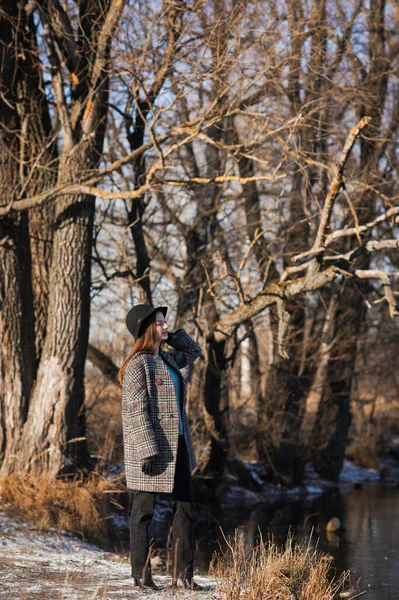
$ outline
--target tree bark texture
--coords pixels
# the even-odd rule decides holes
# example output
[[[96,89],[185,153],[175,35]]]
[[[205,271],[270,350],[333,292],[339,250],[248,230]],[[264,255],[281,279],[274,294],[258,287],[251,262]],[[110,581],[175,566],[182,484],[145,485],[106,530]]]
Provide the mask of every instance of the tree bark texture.
[[[63,195],[54,206],[43,206],[15,217],[12,212],[1,224],[1,296],[6,309],[3,313],[10,334],[5,340],[1,369],[10,377],[4,381],[0,405],[0,424],[1,472],[4,476],[16,469],[43,469],[54,475],[86,466],[88,457],[85,432],[84,391],[84,372],[90,320],[90,279],[95,198],[87,195]],[[11,7],[5,2],[7,11],[1,23],[8,38],[1,48],[9,62],[2,72],[10,75],[5,91],[12,96],[3,113],[5,131],[18,131],[19,149],[7,155],[7,139],[1,146],[8,175],[14,179],[12,189],[21,197],[44,189],[56,180],[59,185],[67,184],[97,169],[102,152],[108,106],[108,64],[112,35],[125,4],[120,0],[95,1],[80,5],[77,39],[72,35],[68,14],[59,6],[45,2],[41,8],[52,71],[52,80],[62,136],[62,152],[57,158],[55,139],[61,131],[52,131],[41,79],[40,64],[33,18],[26,22],[26,6]],[[72,74],[71,107],[65,102],[58,55],[63,57]],[[12,221],[12,235],[6,233]],[[59,18],[63,19],[64,27],[60,27]]]
[[[30,405],[29,414],[21,441],[20,452],[34,460],[41,459],[48,471],[55,473],[87,464],[87,446],[85,438],[84,393],[84,369],[88,340],[90,316],[90,283],[92,239],[94,215],[94,197],[68,197],[56,205],[52,257],[49,286],[48,323],[45,342]],[[66,178],[72,178],[74,172],[81,169],[82,162],[76,156],[73,161],[66,161],[60,169]]]
[[[0,352],[0,465],[6,455],[12,455],[27,415],[30,393],[34,380],[37,366],[34,333],[33,295],[30,276],[31,262],[27,214],[11,215],[0,220],[0,335],[1,339]],[[4,14],[0,15],[0,64],[7,65],[2,74],[2,82],[4,89],[0,98],[0,205],[7,205],[15,199],[21,187],[21,172],[16,158],[21,154],[21,139],[13,133],[21,129],[21,121],[17,110],[19,91],[23,78],[18,68],[18,37],[10,19],[16,19],[18,12],[17,6],[4,5]]]
[[[350,407],[351,391],[357,353],[358,337],[366,325],[366,307],[363,299],[367,292],[367,284],[359,280],[355,286],[350,282],[340,289],[337,311],[335,316],[336,330],[340,337],[340,343],[335,345],[329,363],[326,388],[320,406],[318,435],[323,437],[322,451],[317,455],[315,466],[322,477],[337,481],[342,468],[351,420]],[[367,21],[369,33],[368,49],[370,66],[364,81],[364,97],[367,101],[360,105],[359,114],[372,117],[366,133],[361,140],[360,167],[361,176],[364,182],[376,188],[380,187],[384,177],[380,170],[380,141],[383,122],[382,116],[387,94],[387,87],[390,63],[386,46],[385,18],[386,0],[378,0],[371,3],[367,13]],[[361,209],[363,218],[366,222],[374,215],[376,194],[370,189],[356,199],[355,210]],[[361,255],[357,265],[363,269],[369,268],[370,260],[369,255]],[[320,429],[325,425],[325,430]]]

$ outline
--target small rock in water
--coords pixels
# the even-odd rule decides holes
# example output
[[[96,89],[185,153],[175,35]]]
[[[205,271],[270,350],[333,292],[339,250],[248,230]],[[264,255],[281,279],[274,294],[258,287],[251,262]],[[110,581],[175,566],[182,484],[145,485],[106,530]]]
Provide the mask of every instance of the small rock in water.
[[[328,532],[335,532],[339,530],[341,526],[341,523],[339,519],[335,517],[331,519],[330,520],[327,524],[326,528]]]
[[[339,598],[352,598],[354,594],[359,594],[359,590],[355,588],[351,587],[351,588],[345,591],[339,593]]]

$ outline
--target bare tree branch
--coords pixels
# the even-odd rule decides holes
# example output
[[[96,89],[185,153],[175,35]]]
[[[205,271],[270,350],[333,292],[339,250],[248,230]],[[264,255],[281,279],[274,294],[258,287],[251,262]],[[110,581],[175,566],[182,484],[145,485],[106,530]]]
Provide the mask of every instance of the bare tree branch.
[[[326,236],[326,230],[329,226],[333,206],[341,187],[343,172],[352,148],[358,136],[370,121],[370,117],[363,117],[356,126],[352,128],[348,136],[343,149],[334,169],[330,189],[324,204],[316,237],[313,245],[311,251],[315,252],[321,249],[324,244]]]
[[[76,54],[76,43],[74,38],[74,34],[70,19],[67,13],[59,0],[46,0],[38,4],[39,10],[42,15],[49,24],[51,23],[51,29],[62,55],[63,60],[71,73],[76,75],[78,62]]]
[[[114,384],[118,385],[117,378],[119,369],[111,359],[103,352],[98,348],[89,343],[87,351],[87,359],[95,366]]]
[[[336,240],[342,238],[356,235],[368,231],[377,225],[386,221],[392,218],[395,224],[399,223],[399,207],[393,207],[369,223],[355,227],[337,230],[328,235],[325,241],[324,246],[316,251],[312,249],[297,255],[291,259],[294,262],[301,262],[305,258],[317,256],[323,254],[328,247]],[[309,262],[306,262],[301,265],[293,267],[287,267],[282,278],[286,279],[287,275],[302,271],[309,266]],[[367,250],[371,252],[379,249],[376,244],[378,242],[369,241],[365,246]],[[349,257],[354,251],[352,251],[345,255],[336,255],[335,258]],[[391,240],[386,248],[390,248],[395,247],[394,240]],[[334,259],[334,257],[329,258]]]
[[[102,100],[100,92],[104,86],[109,74],[105,71],[109,60],[109,49],[113,34],[122,14],[126,0],[112,0],[97,41],[96,56],[92,72],[91,81],[91,87],[87,99],[86,108],[83,116],[82,125],[82,130],[87,136],[91,133],[97,121],[97,106]]]

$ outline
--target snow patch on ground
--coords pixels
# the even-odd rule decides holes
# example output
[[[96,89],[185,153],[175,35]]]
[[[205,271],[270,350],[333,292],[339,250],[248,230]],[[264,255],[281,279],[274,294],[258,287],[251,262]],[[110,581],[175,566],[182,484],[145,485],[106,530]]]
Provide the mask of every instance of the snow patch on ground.
[[[9,600],[63,600],[135,598],[151,597],[155,600],[177,597],[181,599],[195,598],[199,600],[210,600],[219,597],[215,592],[216,581],[208,577],[195,576],[197,581],[207,587],[207,591],[196,593],[182,589],[174,590],[168,589],[171,582],[169,577],[155,575],[154,579],[157,583],[166,585],[167,589],[162,592],[142,591],[134,587],[130,572],[130,565],[126,557],[104,551],[93,545],[74,538],[65,532],[49,531],[41,534],[29,523],[14,522],[5,512],[0,512],[0,597]]]
[[[349,460],[345,460],[343,468],[340,474],[340,482],[356,482],[354,483],[373,482],[380,481],[381,477],[378,471],[374,469],[369,469],[362,467],[357,466]]]
[[[160,592],[142,591],[134,587],[128,557],[104,551],[94,545],[77,539],[65,532],[52,530],[40,534],[31,523],[13,521],[7,513],[0,511],[0,600],[63,600],[137,598],[151,597],[155,600],[163,600],[169,598],[208,600],[218,599],[215,579],[196,576],[196,581],[208,587],[205,592],[195,593],[182,589],[170,590],[170,578],[155,574],[155,581],[166,586],[166,590]],[[222,495],[224,509],[255,505],[266,500],[286,497],[295,498],[323,494],[333,484],[322,480],[309,465],[306,470],[305,485],[288,490],[266,482],[256,491],[243,488],[238,484],[238,479],[232,476],[226,478],[226,486]],[[358,467],[346,459],[340,478],[342,484],[380,481],[380,475],[377,470]],[[168,503],[160,504],[157,509],[165,516],[170,509]],[[259,473],[253,468],[254,476],[259,477]]]
[[[305,472],[305,477],[303,485],[297,486],[289,489],[270,483],[263,482],[257,491],[250,490],[239,485],[239,479],[231,475],[226,476],[227,489],[223,489],[223,493],[221,496],[221,503],[226,507],[239,505],[251,505],[266,501],[286,498],[297,499],[318,496],[330,491],[338,486],[330,481],[322,479],[311,464],[307,464]],[[345,460],[343,468],[341,472],[339,481],[343,484],[352,483],[361,483],[381,481],[381,474],[376,470],[357,466],[349,460]],[[254,476],[258,477],[260,482],[262,481],[257,472],[256,465],[252,465],[248,463],[246,468],[252,470]],[[393,474],[399,478],[399,469],[395,472],[393,467],[389,467]]]

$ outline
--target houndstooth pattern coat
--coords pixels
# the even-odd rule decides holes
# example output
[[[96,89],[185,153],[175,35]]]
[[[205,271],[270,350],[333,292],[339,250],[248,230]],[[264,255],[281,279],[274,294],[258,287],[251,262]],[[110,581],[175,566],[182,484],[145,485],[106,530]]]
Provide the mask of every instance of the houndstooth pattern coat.
[[[178,413],[175,390],[172,378],[164,361],[178,372],[181,378],[181,390],[182,416],[184,436],[189,458],[191,470],[195,468],[196,462],[189,424],[185,408],[186,400],[186,383],[180,370],[193,362],[201,353],[201,348],[183,329],[179,329],[174,334],[170,334],[167,343],[174,348],[171,352],[160,349],[160,354],[164,360],[157,360],[152,354],[145,352],[136,353],[125,369],[122,387],[122,418],[124,449],[125,469],[127,487],[134,490],[171,493],[173,490],[179,428]],[[157,466],[155,475],[145,475],[141,468],[141,460],[157,454]]]

